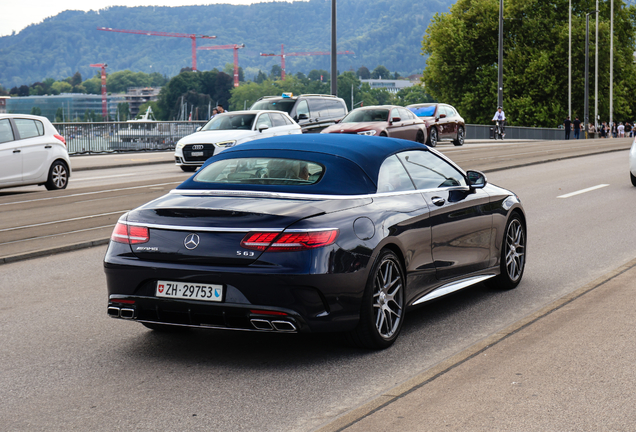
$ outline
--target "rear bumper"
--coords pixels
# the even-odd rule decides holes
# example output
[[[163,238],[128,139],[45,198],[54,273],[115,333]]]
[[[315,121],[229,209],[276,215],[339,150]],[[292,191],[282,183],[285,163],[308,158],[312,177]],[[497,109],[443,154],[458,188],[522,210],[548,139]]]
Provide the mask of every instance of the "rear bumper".
[[[119,258],[104,263],[108,289],[108,310],[111,317],[146,322],[208,328],[259,331],[328,332],[347,331],[355,328],[359,319],[359,312],[366,281],[365,263],[360,263],[362,270],[348,273],[303,274],[277,273],[277,268],[249,267],[233,268],[151,262],[130,258]],[[156,296],[157,280],[224,285],[223,302],[214,302],[185,299],[168,299]]]

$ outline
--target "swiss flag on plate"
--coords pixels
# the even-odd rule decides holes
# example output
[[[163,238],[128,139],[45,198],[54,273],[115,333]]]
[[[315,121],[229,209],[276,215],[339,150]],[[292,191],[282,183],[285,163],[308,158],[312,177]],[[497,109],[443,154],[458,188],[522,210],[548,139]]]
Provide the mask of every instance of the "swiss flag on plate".
[[[163,293],[164,289],[164,285],[162,284],[161,283],[158,287],[158,291],[161,293]]]

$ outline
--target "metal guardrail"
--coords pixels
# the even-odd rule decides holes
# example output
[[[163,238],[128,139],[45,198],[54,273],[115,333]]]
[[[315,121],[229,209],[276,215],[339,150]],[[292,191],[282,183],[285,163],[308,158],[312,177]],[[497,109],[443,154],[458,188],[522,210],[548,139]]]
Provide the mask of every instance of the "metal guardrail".
[[[125,122],[79,123],[53,123],[56,128],[66,141],[69,154],[104,153],[138,151],[150,151],[173,150],[179,139],[195,132],[197,127],[205,125],[205,121],[193,121],[189,122],[169,121],[165,122],[153,121],[148,122],[142,121]]]
[[[179,139],[195,132],[197,127],[202,126],[207,122],[203,121],[180,122],[176,121],[132,121],[130,122],[74,123],[54,123],[55,127],[66,140],[69,154],[104,153],[121,152],[173,150]],[[564,140],[564,130],[555,128],[538,128],[506,126],[506,139],[551,140]],[[490,125],[476,125],[466,124],[466,139],[490,139]]]
[[[542,128],[524,127],[506,126],[505,129],[506,134],[505,139],[512,139],[545,140],[561,140],[565,139],[565,133],[564,129],[552,128]],[[466,139],[490,139],[490,129],[495,126],[487,125],[478,125],[466,124]]]

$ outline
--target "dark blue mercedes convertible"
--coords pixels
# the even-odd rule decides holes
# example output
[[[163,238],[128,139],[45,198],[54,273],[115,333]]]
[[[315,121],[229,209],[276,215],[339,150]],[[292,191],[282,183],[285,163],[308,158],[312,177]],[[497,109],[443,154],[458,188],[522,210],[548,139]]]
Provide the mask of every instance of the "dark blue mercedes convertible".
[[[503,290],[518,286],[525,267],[526,218],[516,194],[488,183],[482,172],[462,170],[439,152],[417,143],[392,138],[312,134],[263,139],[231,148],[209,159],[196,174],[166,195],[123,215],[114,229],[104,262],[108,286],[108,315],[137,322],[157,331],[188,327],[269,332],[344,332],[355,345],[376,349],[389,347],[397,338],[409,308],[482,281]]]

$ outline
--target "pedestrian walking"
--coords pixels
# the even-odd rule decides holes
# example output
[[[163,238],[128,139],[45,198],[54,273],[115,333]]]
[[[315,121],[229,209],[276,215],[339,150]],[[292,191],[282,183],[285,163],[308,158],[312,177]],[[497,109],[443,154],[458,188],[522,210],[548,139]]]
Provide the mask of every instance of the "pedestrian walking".
[[[564,122],[563,124],[565,129],[565,139],[568,140],[570,139],[571,123],[569,115]]]
[[[632,137],[632,126],[629,122],[625,122],[625,136],[628,137]]]
[[[614,138],[616,138],[618,133],[617,128],[616,122],[612,122],[611,127],[611,136]]]
[[[574,139],[579,139],[579,136],[581,128],[581,122],[578,117],[579,116],[576,116],[574,121],[573,122]]]
[[[617,128],[618,136],[620,138],[624,138],[625,136],[625,127],[622,122],[620,122]]]

